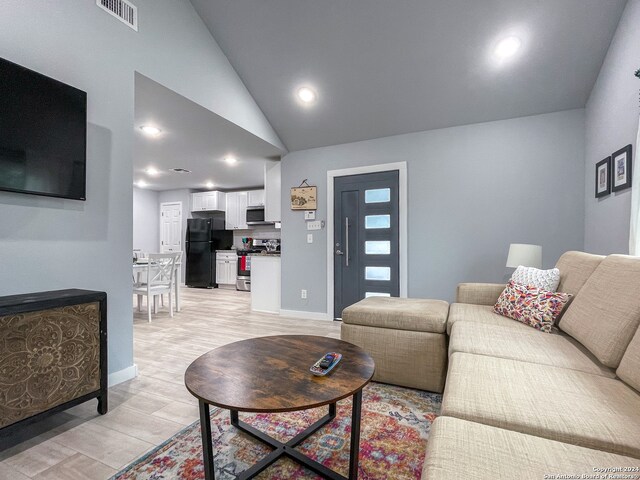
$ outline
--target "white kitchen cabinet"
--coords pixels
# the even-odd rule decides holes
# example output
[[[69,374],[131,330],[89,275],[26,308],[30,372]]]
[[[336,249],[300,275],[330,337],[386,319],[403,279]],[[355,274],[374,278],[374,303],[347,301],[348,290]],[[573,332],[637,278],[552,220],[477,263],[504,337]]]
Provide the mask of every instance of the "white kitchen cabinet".
[[[204,206],[204,197],[202,193],[193,193],[191,196],[192,201],[191,202],[191,211],[193,212],[198,211],[202,211]]]
[[[238,218],[237,225],[238,229],[247,229],[248,227],[246,223],[246,214],[248,203],[248,197],[247,192],[239,192],[238,199]]]
[[[281,260],[280,256],[272,255],[253,255],[251,258],[251,311],[280,314],[281,290]]]
[[[203,211],[225,211],[226,207],[226,196],[225,192],[213,191],[203,192],[193,193],[191,197],[192,199],[192,205],[191,210],[192,212]]]
[[[281,162],[273,164],[266,163],[265,168],[265,220],[273,222],[281,222]]]
[[[259,206],[265,206],[265,190],[253,190],[248,192],[248,206],[252,207]]]
[[[224,286],[235,286],[237,273],[237,254],[234,252],[229,253],[225,252],[218,252],[216,255],[216,284]]]
[[[213,191],[211,192],[206,192],[205,197],[205,206],[206,210],[211,211],[225,211],[226,207],[226,193],[217,191]]]
[[[226,194],[226,229],[229,230],[248,229],[246,222],[246,213],[248,201],[248,192],[232,192]]]
[[[238,215],[238,192],[227,193],[227,203],[225,215],[226,229],[228,230],[232,230],[236,229],[237,225]]]
[[[228,283],[226,262],[225,260],[217,259],[216,262],[216,280],[215,280],[218,285]]]

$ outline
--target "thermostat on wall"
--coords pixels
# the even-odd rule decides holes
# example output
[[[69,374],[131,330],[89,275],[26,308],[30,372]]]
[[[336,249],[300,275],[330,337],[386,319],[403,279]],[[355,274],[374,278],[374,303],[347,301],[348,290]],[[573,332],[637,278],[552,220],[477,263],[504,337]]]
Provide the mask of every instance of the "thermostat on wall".
[[[316,216],[316,212],[313,210],[309,210],[304,212],[304,216],[305,220],[315,220]]]

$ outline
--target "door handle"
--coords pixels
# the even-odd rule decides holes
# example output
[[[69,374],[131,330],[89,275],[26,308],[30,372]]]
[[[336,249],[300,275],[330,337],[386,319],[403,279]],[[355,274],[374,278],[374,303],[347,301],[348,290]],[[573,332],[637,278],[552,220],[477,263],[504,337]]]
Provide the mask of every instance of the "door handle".
[[[338,255],[345,255],[343,254],[345,253],[340,250],[336,250],[335,254]]]
[[[345,235],[346,233],[345,240],[346,267],[349,267],[349,219],[347,216],[345,219]]]

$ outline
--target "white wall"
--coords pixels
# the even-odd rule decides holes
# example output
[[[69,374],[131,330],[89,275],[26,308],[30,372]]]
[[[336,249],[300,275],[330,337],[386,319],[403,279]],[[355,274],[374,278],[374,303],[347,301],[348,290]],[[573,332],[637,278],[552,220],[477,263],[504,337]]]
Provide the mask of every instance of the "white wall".
[[[409,296],[453,300],[457,283],[464,281],[500,281],[504,279],[506,257],[510,243],[531,243],[543,245],[544,266],[552,266],[565,250],[584,248],[584,109],[431,131],[290,153],[282,160],[282,309],[326,313],[326,230],[314,232],[314,243],[308,245],[302,211],[290,211],[289,190],[306,178],[310,184],[319,186],[317,220],[326,220],[326,170],[404,161],[408,163],[409,227],[408,237],[409,273]],[[308,300],[301,300],[299,291],[308,289]]]
[[[634,144],[633,148],[640,148],[635,143],[638,125],[640,86],[640,80],[633,75],[640,66],[640,0],[629,0],[586,108],[586,180],[585,184],[586,206],[585,231],[585,249],[590,252],[602,254],[619,253],[628,254],[631,199],[631,188],[599,199],[595,199],[595,164],[628,144]]]
[[[143,252],[159,252],[159,197],[158,192],[133,187],[133,249],[138,249]]]
[[[275,145],[281,145],[276,135],[188,0],[136,0],[140,19],[140,31],[136,33],[100,9],[90,0],[67,0],[60,2],[37,0],[3,0],[0,18],[0,56],[88,92],[87,202],[82,202],[6,193],[0,194],[0,249],[1,253],[0,294],[13,294],[76,287],[107,291],[108,297],[109,373],[128,370],[133,365],[131,273],[132,227],[132,166],[134,102],[134,71],[139,72],[243,127]]]

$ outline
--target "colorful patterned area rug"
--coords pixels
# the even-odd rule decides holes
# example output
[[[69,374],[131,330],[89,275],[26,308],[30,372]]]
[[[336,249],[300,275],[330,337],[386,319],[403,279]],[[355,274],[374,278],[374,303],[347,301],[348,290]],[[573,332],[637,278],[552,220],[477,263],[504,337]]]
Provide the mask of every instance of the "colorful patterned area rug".
[[[414,480],[420,478],[430,426],[439,413],[441,404],[441,395],[371,382],[363,391],[359,469],[359,479],[366,480]],[[111,480],[195,480],[204,478],[199,421],[195,422],[143,457],[137,460],[114,476]],[[212,432],[215,461],[215,475],[217,480],[230,480],[268,454],[272,449],[230,426],[228,410],[212,409]],[[304,454],[345,476],[348,472],[351,413],[351,398],[337,403],[337,417],[296,448]],[[327,407],[304,411],[281,414],[240,414],[240,419],[284,443],[326,414]],[[287,458],[281,458],[257,477],[263,480],[308,480],[320,477]]]

